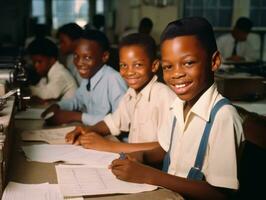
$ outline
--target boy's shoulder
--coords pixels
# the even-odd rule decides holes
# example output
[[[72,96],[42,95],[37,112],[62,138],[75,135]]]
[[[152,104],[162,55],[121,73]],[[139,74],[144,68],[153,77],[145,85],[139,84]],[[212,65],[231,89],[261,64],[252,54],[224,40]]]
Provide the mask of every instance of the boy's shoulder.
[[[108,65],[106,65],[106,64],[102,66],[102,73],[104,77],[117,77],[115,76],[120,77],[122,78],[120,75],[120,73]]]

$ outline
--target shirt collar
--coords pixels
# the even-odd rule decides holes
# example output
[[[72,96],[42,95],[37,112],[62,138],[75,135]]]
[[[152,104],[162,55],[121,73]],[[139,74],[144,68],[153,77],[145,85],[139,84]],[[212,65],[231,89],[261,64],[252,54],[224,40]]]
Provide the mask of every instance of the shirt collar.
[[[218,93],[216,84],[214,83],[199,99],[191,109],[191,113],[192,112],[204,119],[205,121],[209,121],[210,114],[213,107],[213,105],[219,93]]]
[[[97,73],[93,75],[90,79],[90,90],[93,90],[97,84],[101,79],[107,66],[105,65],[104,65],[96,72]]]
[[[190,111],[189,114],[193,113],[206,121],[209,121],[210,114],[217,97],[219,95],[216,84],[214,83],[198,100],[193,106]],[[170,108],[176,116],[182,114],[182,118],[183,116],[183,110],[185,102],[178,98],[176,98],[176,99]]]
[[[152,88],[152,87],[157,80],[158,78],[155,74],[153,77],[147,85],[137,94],[135,90],[131,88],[128,89],[128,96],[129,100],[131,98],[138,98],[136,97],[140,96],[144,98],[148,101],[150,101],[150,96]]]

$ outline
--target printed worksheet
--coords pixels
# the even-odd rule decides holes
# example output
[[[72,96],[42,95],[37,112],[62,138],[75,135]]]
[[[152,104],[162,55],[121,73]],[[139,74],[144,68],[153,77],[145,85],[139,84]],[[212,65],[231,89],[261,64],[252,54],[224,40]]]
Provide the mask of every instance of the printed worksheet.
[[[31,145],[23,146],[22,149],[29,161],[45,162],[49,163],[58,162],[62,161],[71,164],[84,164],[89,165],[95,167],[103,167],[107,168],[108,165],[115,159],[119,157],[119,154],[115,153],[99,151],[84,148],[80,146],[73,145],[67,144],[69,145],[58,145],[42,144],[37,145]]]
[[[10,181],[4,191],[3,195],[2,200],[37,200],[35,199],[42,200],[62,200],[64,199],[62,194],[61,194],[59,189],[57,185],[50,185],[49,183],[35,184],[26,184],[11,182]]]
[[[66,134],[74,130],[75,128],[75,126],[72,126],[68,127],[63,127],[51,129],[30,130],[29,130],[21,132],[21,137],[23,141],[42,141],[46,142],[50,144],[65,144],[65,138]]]
[[[157,186],[150,185],[146,184],[141,184],[133,183],[122,181],[116,178],[113,174],[110,169],[106,168],[94,168],[89,166],[83,165],[57,165],[56,168],[57,178],[61,192],[62,192],[63,196],[73,197],[77,196],[81,196],[96,195],[104,194],[127,193],[135,193],[147,191],[151,191],[157,189]]]
[[[36,184],[25,184],[13,182],[9,182],[4,191],[3,195],[2,200],[37,200],[35,199],[42,200],[83,200],[84,198],[82,197],[64,198],[59,188],[58,184],[50,184],[46,183]]]

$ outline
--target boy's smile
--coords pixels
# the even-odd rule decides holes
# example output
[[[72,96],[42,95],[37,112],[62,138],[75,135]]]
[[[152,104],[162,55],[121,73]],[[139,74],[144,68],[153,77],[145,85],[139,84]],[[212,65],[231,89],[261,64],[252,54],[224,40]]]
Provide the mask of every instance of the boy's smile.
[[[132,88],[137,92],[141,91],[147,84],[151,79],[153,77],[153,73],[156,72],[157,68],[151,62],[146,53],[142,47],[138,45],[132,45],[130,46],[125,46],[121,48],[119,52],[120,62],[120,73],[121,75],[127,83],[127,85],[131,88]]]
[[[161,46],[162,61],[162,65],[164,76],[165,81],[178,96],[181,99],[193,105],[198,99],[202,93],[208,89],[213,82],[213,69],[214,71],[216,66],[211,66],[215,64],[201,44],[195,36],[179,36],[172,39],[165,40]]]
[[[105,59],[104,56],[105,52],[103,52],[100,46],[97,42],[84,39],[80,39],[74,53],[74,63],[76,66],[79,73],[82,78],[91,78],[101,67],[104,63]]]

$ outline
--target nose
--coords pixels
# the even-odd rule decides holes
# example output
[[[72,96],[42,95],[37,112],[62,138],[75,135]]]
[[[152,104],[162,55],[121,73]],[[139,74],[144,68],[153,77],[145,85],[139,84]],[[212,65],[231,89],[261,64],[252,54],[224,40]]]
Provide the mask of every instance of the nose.
[[[132,66],[129,66],[126,71],[126,75],[129,76],[131,76],[135,74],[135,72]]]
[[[185,71],[184,71],[182,66],[176,65],[174,68],[172,75],[172,78],[177,79],[181,78],[185,76]]]
[[[80,58],[75,58],[74,62],[75,60],[75,64],[77,67],[81,67],[83,63],[83,60]]]

